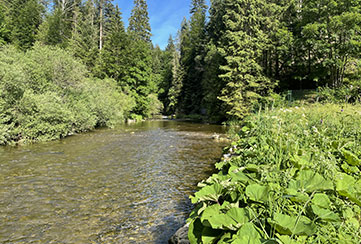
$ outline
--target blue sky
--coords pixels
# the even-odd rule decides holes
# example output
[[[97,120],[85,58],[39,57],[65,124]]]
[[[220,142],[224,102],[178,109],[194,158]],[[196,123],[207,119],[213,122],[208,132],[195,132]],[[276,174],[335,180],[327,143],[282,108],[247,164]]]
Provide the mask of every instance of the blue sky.
[[[147,0],[149,17],[153,35],[152,40],[155,45],[158,44],[162,49],[166,47],[168,39],[170,34],[174,37],[176,34],[184,17],[189,18],[189,11],[191,3],[191,0]],[[122,13],[123,18],[126,28],[128,25],[128,20],[130,16],[133,5],[133,0],[114,0],[113,2],[119,6]],[[209,4],[209,0],[205,1]]]

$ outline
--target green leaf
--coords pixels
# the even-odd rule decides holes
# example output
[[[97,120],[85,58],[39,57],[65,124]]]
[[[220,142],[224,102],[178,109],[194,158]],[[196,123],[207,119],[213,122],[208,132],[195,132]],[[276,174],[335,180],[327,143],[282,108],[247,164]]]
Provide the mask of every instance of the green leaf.
[[[231,208],[226,214],[236,222],[241,225],[238,226],[240,226],[246,223],[250,220],[248,210],[244,208]]]
[[[316,194],[315,194],[312,200],[312,204],[323,208],[328,209],[330,208],[331,202],[329,198],[326,194],[322,193],[318,193]]]
[[[204,227],[202,231],[202,244],[211,244],[215,243],[216,240],[219,239],[220,235],[222,235],[222,231],[218,230],[215,230],[211,228],[207,227]]]
[[[309,168],[314,164],[311,161],[310,156],[308,155],[299,156],[297,155],[293,155],[292,157],[291,155],[290,161],[298,168]]]
[[[300,216],[298,219],[296,216],[292,216],[286,215],[280,213],[276,213],[274,216],[273,220],[269,220],[270,224],[279,232],[277,233],[288,235],[304,235],[308,236],[313,235],[316,231],[316,225],[308,218],[304,216]]]
[[[361,160],[354,154],[352,152],[345,149],[343,149],[342,152],[345,158],[347,163],[352,166],[361,166]]]
[[[341,220],[340,219],[339,216],[335,213],[328,209],[323,208],[316,205],[312,205],[311,207],[314,213],[315,214],[323,220],[326,221],[332,221],[336,222]]]
[[[345,163],[340,167],[344,170],[345,173],[352,174],[356,174],[360,173],[360,171],[358,167],[356,166],[350,166],[349,164]]]
[[[237,233],[237,239],[236,239],[231,243],[234,244],[261,244],[261,236],[260,234],[252,223],[246,223],[241,227]]]
[[[258,184],[253,184],[246,187],[246,194],[249,198],[250,200],[258,202],[263,202],[263,203],[268,201],[269,187],[260,185]]]
[[[348,198],[353,202],[361,206],[361,180],[357,182],[356,181],[352,176],[342,173],[341,173],[337,176],[336,183],[336,190],[340,195]]]
[[[205,201],[207,200],[217,202],[219,198],[222,194],[223,188],[220,184],[216,183],[214,183],[214,184],[206,186],[201,189],[197,192],[195,193],[195,197],[192,197],[191,199],[193,204],[194,204],[200,201]]]
[[[197,218],[190,223],[189,228],[188,234],[188,238],[191,244],[198,244],[203,242],[201,242],[202,232],[203,228],[204,228],[199,218]]]
[[[287,195],[283,196],[286,198],[290,198],[293,202],[297,202],[304,203],[308,201],[309,199],[309,195],[307,193],[301,192],[296,191],[301,189],[298,186],[295,190],[294,187],[298,185],[293,183],[295,183],[295,181],[294,181],[290,183],[289,187],[293,187],[291,188],[287,188],[286,191]]]
[[[306,192],[311,193],[318,190],[332,190],[333,188],[333,184],[330,180],[325,180],[324,177],[317,173],[311,170],[302,170],[301,172],[300,170],[298,177],[296,178],[299,183],[300,187],[306,191]]]
[[[213,228],[214,229],[224,229],[228,230],[228,229],[232,230],[236,230],[235,226],[237,225],[237,222],[228,215],[221,212],[222,208],[219,204],[215,204],[208,207],[204,210],[202,215],[201,217],[201,221],[204,226]]]
[[[284,244],[296,244],[297,242],[291,239],[291,237],[287,235],[281,235],[277,234],[278,237],[280,241]]]

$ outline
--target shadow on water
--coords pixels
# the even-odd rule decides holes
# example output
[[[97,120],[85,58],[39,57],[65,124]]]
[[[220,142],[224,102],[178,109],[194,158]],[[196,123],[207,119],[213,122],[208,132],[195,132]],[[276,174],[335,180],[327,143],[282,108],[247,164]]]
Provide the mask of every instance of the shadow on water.
[[[49,243],[56,241],[60,243],[157,243],[166,243],[173,233],[183,225],[192,207],[188,197],[193,193],[198,182],[208,177],[214,171],[214,162],[220,157],[224,144],[211,139],[214,133],[222,133],[223,129],[219,126],[172,121],[150,121],[138,124],[121,126],[112,130],[103,129],[54,142],[11,148],[0,148],[0,243],[30,243],[34,242]]]

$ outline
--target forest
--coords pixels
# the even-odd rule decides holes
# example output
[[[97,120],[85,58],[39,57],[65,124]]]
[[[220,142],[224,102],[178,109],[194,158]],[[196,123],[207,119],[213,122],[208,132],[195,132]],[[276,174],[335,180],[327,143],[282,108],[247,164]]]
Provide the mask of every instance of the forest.
[[[200,115],[208,121],[219,122],[230,120],[239,120],[260,107],[276,103],[284,98],[284,92],[290,90],[317,89],[322,100],[354,102],[360,99],[361,63],[360,59],[361,47],[361,4],[358,0],[308,1],[295,0],[289,1],[255,0],[250,1],[232,0],[212,0],[209,7],[201,0],[192,0],[189,19],[184,18],[176,37],[170,36],[168,46],[163,50],[152,44],[147,4],[146,0],[135,0],[128,27],[124,26],[121,10],[110,0],[11,0],[0,0],[0,87],[0,145],[16,141],[31,141],[52,139],[101,126],[111,126],[126,119],[150,118],[157,114],[184,116]]]

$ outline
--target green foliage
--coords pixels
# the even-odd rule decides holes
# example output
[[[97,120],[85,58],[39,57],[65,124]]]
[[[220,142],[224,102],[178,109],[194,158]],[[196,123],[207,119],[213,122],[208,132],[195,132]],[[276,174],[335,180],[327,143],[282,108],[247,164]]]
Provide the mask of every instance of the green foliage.
[[[20,142],[43,141],[61,138],[73,133],[89,130],[99,126],[112,126],[125,120],[134,105],[134,101],[119,90],[114,80],[98,80],[91,78],[85,66],[66,52],[58,48],[53,48],[37,45],[26,53],[19,52],[10,46],[2,48],[0,52],[0,103],[0,145]]]
[[[178,103],[180,111],[185,114],[200,113],[203,107],[201,107],[203,94],[203,88],[201,83],[203,75],[203,62],[204,56],[205,36],[206,14],[207,7],[204,0],[193,0],[190,12],[191,14],[190,22],[183,21],[180,35],[181,63],[183,72],[183,80],[181,88],[180,100]]]
[[[87,66],[91,70],[94,68],[98,54],[97,29],[95,24],[96,16],[96,10],[94,4],[92,0],[88,0],[80,9],[77,5],[74,11],[74,21],[72,31],[72,36],[69,45],[69,49],[73,52],[74,56],[80,58]]]
[[[221,39],[222,43],[220,50],[227,63],[219,68],[224,72],[219,76],[224,82],[225,86],[222,91],[220,98],[225,104],[227,108],[227,114],[232,118],[243,118],[250,110],[258,99],[262,96],[266,96],[273,87],[271,81],[264,73],[262,67],[258,61],[267,44],[268,36],[262,29],[262,25],[265,25],[265,20],[263,12],[269,6],[263,1],[256,0],[252,1],[224,1],[225,11],[223,18],[225,26],[225,33]],[[256,5],[259,7],[253,10],[252,5]]]
[[[7,8],[6,5],[2,2],[0,2],[0,46],[9,42],[9,35],[10,31],[7,25],[8,25],[5,13],[6,13]]]
[[[137,40],[141,40],[146,42],[150,42],[151,32],[151,28],[149,22],[148,11],[148,7],[146,1],[147,0],[134,0],[134,6],[132,10],[131,17],[130,16],[129,21],[128,32],[129,32],[133,35],[134,35]]]
[[[284,109],[280,108],[251,115],[245,119],[236,139],[227,150],[224,158],[215,167],[220,171],[198,185],[202,188],[190,199],[197,204],[190,217],[189,238],[192,244],[199,243],[353,243],[359,243],[361,236],[361,178],[359,173],[361,168],[361,147],[360,106],[341,105],[311,105],[304,107],[297,107]]]
[[[8,8],[8,21],[7,25],[9,29],[9,36],[11,43],[20,48],[24,50],[30,48],[34,44],[38,28],[42,20],[42,14],[44,10],[43,6],[36,0],[14,0],[9,3]]]

